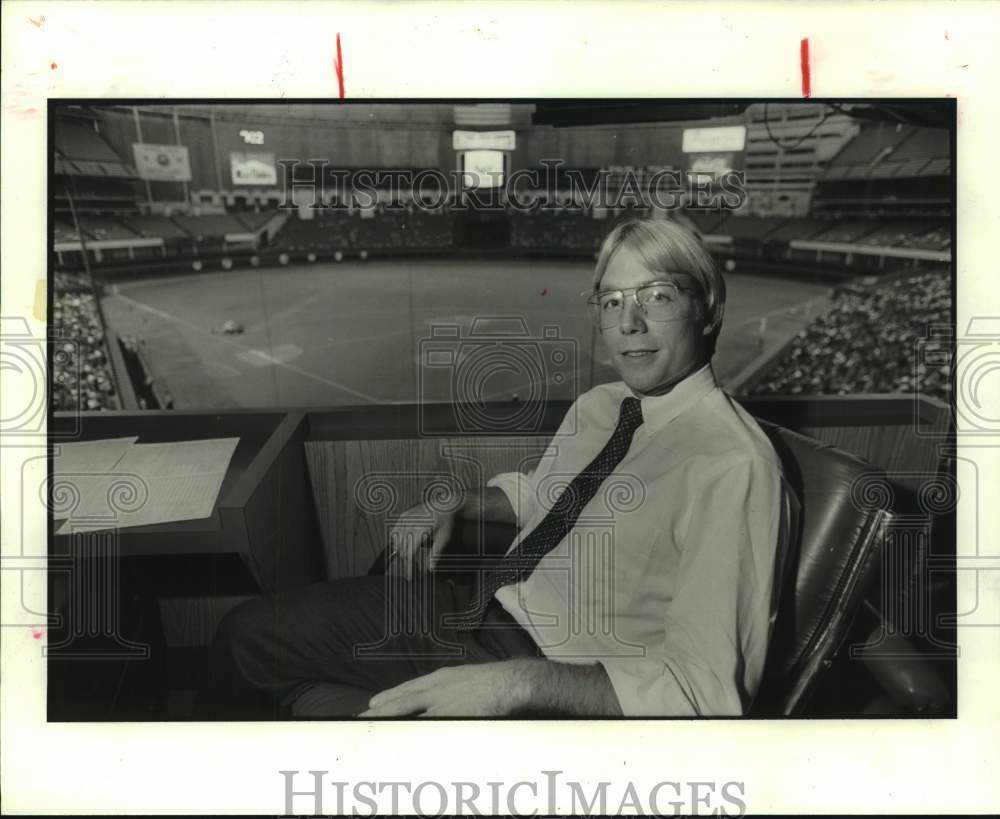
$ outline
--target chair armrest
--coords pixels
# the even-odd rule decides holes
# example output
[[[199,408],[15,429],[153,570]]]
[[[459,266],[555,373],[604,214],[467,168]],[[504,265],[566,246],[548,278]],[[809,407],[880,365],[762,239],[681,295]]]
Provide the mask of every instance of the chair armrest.
[[[435,571],[441,573],[467,573],[478,556],[482,556],[482,564],[487,565],[501,558],[519,531],[517,525],[473,520],[461,520],[455,527],[451,538],[445,548]],[[370,575],[380,575],[385,573],[386,549],[376,559],[368,573]]]
[[[873,629],[865,642],[870,645],[877,643],[879,648],[862,657],[862,662],[897,708],[908,714],[930,716],[944,713],[952,703],[948,687],[929,659],[921,654],[918,648],[908,640],[898,635],[885,635],[881,625]]]
[[[944,682],[928,661],[917,653],[915,647],[903,637],[885,637],[880,647],[888,655],[896,654],[897,656],[874,656],[863,659],[865,666],[897,707],[911,714],[922,714],[928,716],[945,712],[951,700]],[[871,635],[872,641],[877,638],[879,631],[877,628]]]

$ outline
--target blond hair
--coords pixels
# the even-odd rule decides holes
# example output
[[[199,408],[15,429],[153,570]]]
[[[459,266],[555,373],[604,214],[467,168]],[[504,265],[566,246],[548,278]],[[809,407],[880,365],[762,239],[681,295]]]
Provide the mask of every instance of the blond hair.
[[[701,302],[711,328],[710,339],[710,351],[714,352],[715,342],[722,327],[726,297],[725,282],[717,266],[698,238],[691,232],[674,221],[636,217],[632,217],[615,226],[603,241],[598,255],[593,278],[593,290],[599,291],[601,281],[613,256],[623,247],[630,249],[641,259],[645,267],[653,274],[687,274],[695,279],[701,289]]]

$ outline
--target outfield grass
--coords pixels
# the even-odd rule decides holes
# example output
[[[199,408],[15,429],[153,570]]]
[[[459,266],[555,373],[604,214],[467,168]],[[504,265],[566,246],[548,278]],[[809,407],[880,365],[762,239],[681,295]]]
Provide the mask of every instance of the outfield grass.
[[[119,333],[142,337],[153,374],[168,387],[178,408],[253,407],[315,407],[429,400],[528,398],[568,398],[615,375],[589,325],[580,292],[589,286],[591,265],[576,261],[439,261],[417,260],[332,263],[276,269],[195,274],[120,284],[102,301],[108,324]],[[724,384],[758,357],[801,328],[820,307],[827,286],[738,272],[727,274],[728,300],[725,325],[714,364]],[[223,335],[215,331],[229,318],[245,327],[242,335]],[[466,339],[474,320],[484,334],[473,348]],[[523,336],[504,334],[516,330],[518,320],[528,329]],[[760,337],[761,317],[767,317],[762,345]]]

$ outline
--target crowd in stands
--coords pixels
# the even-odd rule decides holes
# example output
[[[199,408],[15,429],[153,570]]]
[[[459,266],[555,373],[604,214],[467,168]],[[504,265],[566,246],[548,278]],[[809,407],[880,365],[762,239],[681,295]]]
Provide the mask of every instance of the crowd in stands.
[[[395,248],[445,248],[454,245],[455,213],[449,208],[428,209],[409,204],[401,210],[380,205],[368,211],[326,207],[311,211],[312,218],[303,219],[293,210],[270,244],[287,251],[385,250]],[[679,219],[702,234],[724,236],[739,241],[783,245],[798,239],[869,246],[946,250],[950,245],[950,228],[939,218],[797,218],[769,217],[716,210],[686,210]],[[60,217],[53,228],[56,243],[77,242],[81,232],[86,241],[160,237],[170,246],[193,248],[221,245],[225,236],[256,234],[280,211],[269,209],[256,212],[156,215],[80,215],[79,230],[69,221]],[[589,209],[544,207],[533,211],[508,211],[511,247],[549,251],[591,252],[597,248],[611,221],[623,214],[608,211],[607,218],[597,218]]]
[[[949,226],[945,225],[939,225],[928,232],[915,234],[908,237],[905,241],[901,243],[904,246],[910,246],[918,248],[941,249],[945,249],[951,246],[951,230]]]
[[[762,395],[793,394],[916,393],[947,399],[950,391],[950,366],[939,359],[948,352],[943,341],[928,340],[930,327],[949,325],[951,312],[951,283],[947,272],[934,271],[897,279],[872,286],[852,285],[837,291],[829,311],[796,336],[791,345],[750,393]]]
[[[325,208],[311,211],[312,218],[301,219],[295,211],[273,241],[273,247],[291,251],[382,250],[392,248],[443,248],[453,245],[453,213],[447,209],[424,209],[411,206],[403,209],[380,208],[367,212]]]
[[[902,222],[891,222],[866,235],[861,241],[862,245],[906,247],[943,250],[950,246],[950,229],[945,225],[932,225],[927,222],[913,220]]]
[[[53,366],[51,402],[55,411],[118,409],[119,404],[107,352],[105,335],[92,293],[85,290],[79,281],[60,273],[54,283],[53,320]]]
[[[688,222],[702,234],[726,236],[753,241],[786,243],[797,240],[852,244],[868,246],[913,248],[935,250],[943,250],[950,246],[950,228],[939,220],[931,220],[926,218],[894,219],[888,222],[884,219],[834,218],[808,218],[790,219],[730,214],[708,211],[688,211],[684,214]]]
[[[511,214],[511,245],[516,248],[594,252],[598,249],[610,226],[607,219],[596,219],[588,212],[571,210],[540,209],[530,212],[516,212]]]

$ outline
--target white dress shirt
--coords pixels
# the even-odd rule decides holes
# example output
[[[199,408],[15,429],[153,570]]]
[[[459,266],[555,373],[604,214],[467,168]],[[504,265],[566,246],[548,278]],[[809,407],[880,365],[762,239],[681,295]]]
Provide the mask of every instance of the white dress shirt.
[[[759,685],[775,611],[786,540],[789,496],[774,449],[754,419],[719,388],[709,364],[661,396],[640,398],[644,421],[636,432],[626,456],[584,508],[571,532],[541,560],[528,578],[498,590],[495,598],[533,637],[547,657],[560,662],[603,664],[625,715],[737,715],[745,713]],[[516,513],[520,531],[511,548],[538,525],[561,492],[607,443],[616,425],[622,400],[633,393],[622,381],[598,386],[577,398],[533,472],[499,474],[487,484],[504,490]]]

